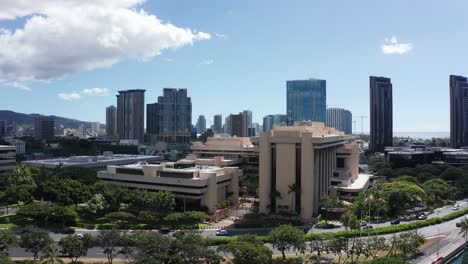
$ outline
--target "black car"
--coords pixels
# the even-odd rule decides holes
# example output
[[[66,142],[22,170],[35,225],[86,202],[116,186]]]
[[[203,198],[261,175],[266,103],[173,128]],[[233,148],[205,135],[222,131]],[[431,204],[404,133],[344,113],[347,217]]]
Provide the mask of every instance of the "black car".
[[[75,233],[75,229],[71,228],[63,228],[61,231],[62,234],[73,234]]]
[[[162,228],[158,231],[162,234],[168,234],[172,231],[168,228]]]
[[[374,227],[370,225],[365,225],[367,226],[363,226],[362,229],[371,229]]]
[[[396,219],[397,220],[394,220],[390,222],[392,226],[393,225],[399,225],[400,224],[400,220]]]

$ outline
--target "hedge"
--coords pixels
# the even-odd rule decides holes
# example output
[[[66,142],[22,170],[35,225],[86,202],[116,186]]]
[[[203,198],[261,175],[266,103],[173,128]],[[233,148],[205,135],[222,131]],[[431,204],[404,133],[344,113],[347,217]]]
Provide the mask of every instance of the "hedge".
[[[442,217],[437,217],[433,218],[395,226],[389,226],[377,228],[370,230],[369,235],[381,235],[402,232],[438,224],[452,220],[460,217],[468,213],[468,208],[452,213]],[[360,236],[361,232],[358,230],[356,231],[340,231],[336,232],[314,233],[305,235],[305,239],[308,241],[319,239],[331,239],[337,237],[343,237],[350,238],[356,236]],[[216,237],[214,238],[208,238],[207,240],[210,245],[215,246],[219,245],[226,244],[237,239],[236,237]],[[268,243],[268,236],[257,236],[258,239],[264,243]],[[369,232],[365,231],[362,231],[362,236],[367,236]]]

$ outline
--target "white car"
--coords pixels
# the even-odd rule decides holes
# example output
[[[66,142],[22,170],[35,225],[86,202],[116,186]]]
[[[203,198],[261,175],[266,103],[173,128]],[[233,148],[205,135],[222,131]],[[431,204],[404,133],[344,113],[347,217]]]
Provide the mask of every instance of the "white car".
[[[84,236],[84,235],[80,233],[75,235],[79,238],[83,238]]]
[[[227,236],[228,235],[228,231],[226,230],[219,230],[217,231],[216,232],[216,236]]]

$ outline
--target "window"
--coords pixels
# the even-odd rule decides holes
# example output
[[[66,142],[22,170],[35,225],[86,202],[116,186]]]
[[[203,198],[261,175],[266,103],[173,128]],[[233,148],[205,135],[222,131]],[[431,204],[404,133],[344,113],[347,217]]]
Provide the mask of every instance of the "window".
[[[344,158],[337,158],[337,168],[344,168],[345,166],[345,162]]]

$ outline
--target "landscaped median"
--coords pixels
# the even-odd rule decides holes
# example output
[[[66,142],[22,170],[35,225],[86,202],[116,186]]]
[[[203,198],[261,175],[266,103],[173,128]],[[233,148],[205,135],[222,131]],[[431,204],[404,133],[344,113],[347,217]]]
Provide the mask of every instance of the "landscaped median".
[[[442,217],[437,217],[405,224],[401,224],[396,226],[389,226],[371,229],[372,230],[366,230],[361,233],[359,230],[355,230],[332,232],[305,234],[305,240],[309,241],[321,238],[325,239],[329,239],[337,237],[347,237],[347,238],[356,236],[379,235],[389,234],[407,231],[421,228],[429,226],[435,225],[455,219],[460,217],[468,213],[468,208],[452,213]],[[208,238],[208,243],[214,246],[226,244],[236,239],[235,237],[216,237],[214,238]],[[258,236],[257,238],[264,243],[268,243],[268,236]]]

